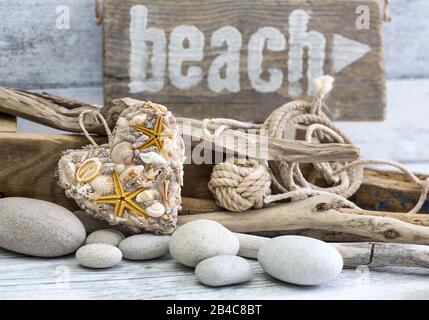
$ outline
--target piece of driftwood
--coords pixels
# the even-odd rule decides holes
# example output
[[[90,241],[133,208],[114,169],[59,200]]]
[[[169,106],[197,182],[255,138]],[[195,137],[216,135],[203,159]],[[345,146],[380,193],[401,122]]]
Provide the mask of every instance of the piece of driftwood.
[[[0,114],[0,132],[16,132],[17,125],[16,121],[16,117],[5,114]]]
[[[355,193],[351,199],[355,203],[362,208],[370,210],[397,212],[407,212],[413,208],[420,196],[421,190],[415,183],[411,181],[404,175],[398,172],[370,169],[365,169],[365,173],[362,185],[359,190]],[[422,208],[421,212],[425,213],[429,213],[429,200],[426,200]],[[423,180],[427,179],[428,175],[416,175]]]
[[[370,242],[361,242],[357,243],[330,243],[330,245],[336,248],[343,258],[344,268],[356,268],[361,266],[374,267],[384,267],[388,266],[407,267],[418,267],[429,268],[429,246],[423,245],[388,243]],[[234,233],[239,240],[240,245],[238,253],[239,256],[255,259],[257,259],[259,248],[271,238],[239,233]]]
[[[372,238],[378,241],[401,243],[429,244],[429,228],[424,226],[414,225],[394,218],[346,213],[332,209],[324,210],[322,204],[337,202],[332,197],[323,195],[292,203],[282,204],[276,206],[255,210],[250,210],[242,213],[220,212],[180,216],[178,223],[181,224],[200,219],[208,219],[217,221],[232,231],[246,233],[250,232],[288,230],[317,229],[338,232],[344,232]]]
[[[264,160],[298,161],[303,162],[334,161],[348,161],[356,159],[359,155],[359,150],[355,145],[339,144],[313,144],[299,141],[269,138],[263,138],[255,134],[248,134],[234,130],[225,130],[219,138],[213,140],[202,133],[201,126],[201,121],[183,118],[178,121],[181,125],[185,140],[189,142],[187,147],[205,142],[205,148],[209,150],[220,150],[230,154],[236,153]],[[100,109],[95,106],[71,99],[59,97],[45,93],[34,93],[18,90],[0,88],[0,112],[4,112],[14,116],[19,116],[55,128],[72,132],[82,132],[78,120],[79,114],[84,110],[99,110],[105,117],[110,127],[113,127],[121,111],[138,101],[131,99],[119,99],[110,106]],[[85,123],[87,130],[92,133],[105,134],[105,130],[101,123],[97,123],[87,117]]]
[[[330,116],[336,120],[379,120],[384,118],[385,108],[385,85],[383,56],[382,21],[378,0],[330,0],[318,1],[296,0],[292,1],[260,0],[243,1],[229,0],[218,1],[200,0],[197,5],[193,0],[106,0],[104,4],[105,12],[103,19],[104,57],[104,85],[105,101],[126,96],[148,99],[170,106],[177,115],[199,119],[207,117],[223,117],[260,122],[275,108],[292,99],[307,98],[311,93],[310,80],[325,73],[336,77],[336,85],[330,97]]]

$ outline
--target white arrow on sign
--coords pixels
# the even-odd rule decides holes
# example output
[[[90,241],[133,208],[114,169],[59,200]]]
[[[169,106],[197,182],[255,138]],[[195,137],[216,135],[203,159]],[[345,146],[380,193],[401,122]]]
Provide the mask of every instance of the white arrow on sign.
[[[370,51],[371,51],[371,47],[363,43],[349,39],[338,34],[333,34],[333,43],[332,56],[333,64],[332,68],[334,73],[338,73],[339,72],[357,60],[361,58]]]

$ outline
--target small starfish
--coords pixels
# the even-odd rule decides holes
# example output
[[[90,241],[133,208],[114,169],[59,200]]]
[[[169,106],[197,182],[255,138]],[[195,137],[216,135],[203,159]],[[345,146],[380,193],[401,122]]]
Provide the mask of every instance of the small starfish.
[[[141,132],[145,134],[149,137],[147,141],[140,147],[139,146],[139,150],[143,150],[153,145],[157,147],[160,152],[165,156],[163,149],[163,147],[164,143],[162,139],[166,137],[171,137],[171,134],[169,134],[163,133],[164,125],[162,116],[158,116],[155,125],[153,129],[149,129],[141,125],[137,125],[136,127],[137,131]]]
[[[133,198],[139,193],[145,189],[143,188],[139,188],[133,191],[128,192],[124,191],[116,171],[113,171],[112,177],[114,182],[115,190],[115,194],[112,195],[102,196],[96,199],[96,202],[99,203],[110,204],[115,206],[114,212],[115,216],[122,217],[125,209],[130,210],[134,212],[143,217],[147,218],[145,211],[133,201]]]

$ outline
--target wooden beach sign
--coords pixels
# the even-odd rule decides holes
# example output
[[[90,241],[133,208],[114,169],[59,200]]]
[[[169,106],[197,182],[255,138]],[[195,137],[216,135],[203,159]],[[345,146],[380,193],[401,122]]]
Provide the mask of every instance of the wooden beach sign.
[[[383,56],[382,21],[378,0],[328,0],[324,1],[290,0],[277,1],[273,0],[224,0],[220,1],[202,0],[126,0],[120,1],[106,0],[104,6],[104,86],[106,103],[116,98],[132,97],[144,100],[152,100],[167,106],[178,116],[197,118],[225,117],[258,122],[263,121],[271,111],[290,100],[307,99],[313,95],[312,79],[325,74],[333,75],[336,79],[335,88],[328,99],[328,113],[333,120],[382,120],[385,113],[385,86]]]

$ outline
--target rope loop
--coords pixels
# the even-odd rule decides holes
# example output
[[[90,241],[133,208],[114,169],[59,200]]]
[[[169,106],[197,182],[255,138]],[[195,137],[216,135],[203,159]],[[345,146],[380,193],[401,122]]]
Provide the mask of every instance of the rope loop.
[[[90,135],[87,130],[85,126],[84,121],[86,115],[91,114],[94,116],[94,120],[98,125],[100,120],[101,121],[103,125],[108,136],[109,141],[111,139],[112,133],[105,119],[101,113],[97,111],[93,110],[85,110],[80,113],[79,118],[79,125],[86,138],[90,141],[90,143],[96,147],[100,146],[95,142],[95,141]]]

